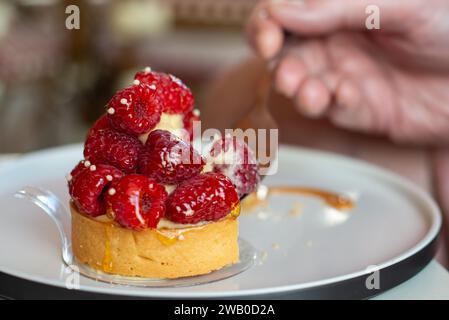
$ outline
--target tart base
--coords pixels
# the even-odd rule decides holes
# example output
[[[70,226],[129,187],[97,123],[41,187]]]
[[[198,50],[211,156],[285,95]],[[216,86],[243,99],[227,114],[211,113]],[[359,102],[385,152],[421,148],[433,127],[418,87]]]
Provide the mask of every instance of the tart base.
[[[200,226],[183,229],[164,229],[160,230],[148,229],[141,231],[135,231],[123,228],[114,222],[96,220],[82,214],[71,203],[72,227],[72,247],[73,253],[78,262],[86,264],[92,268],[106,273],[119,275],[162,279],[167,278],[176,278],[206,274],[238,262],[239,258],[238,235],[238,220],[232,217],[227,218]]]

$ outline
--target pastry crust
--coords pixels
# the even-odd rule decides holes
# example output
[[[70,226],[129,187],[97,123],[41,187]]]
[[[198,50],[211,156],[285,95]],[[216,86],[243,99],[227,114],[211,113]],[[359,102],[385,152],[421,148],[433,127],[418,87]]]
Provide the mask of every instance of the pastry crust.
[[[182,229],[164,229],[160,230],[148,229],[141,231],[128,230],[111,221],[99,221],[86,216],[81,213],[71,204],[72,222],[72,247],[75,258],[80,262],[100,271],[112,274],[151,278],[175,278],[205,274],[239,261],[238,232],[238,220],[232,217],[227,217],[219,221],[210,223],[197,227]]]

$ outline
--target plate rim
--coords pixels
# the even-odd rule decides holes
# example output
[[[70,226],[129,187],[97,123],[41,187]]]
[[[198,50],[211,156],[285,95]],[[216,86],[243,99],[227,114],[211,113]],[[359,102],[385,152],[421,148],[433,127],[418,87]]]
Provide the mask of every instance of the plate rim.
[[[431,225],[424,237],[415,245],[401,254],[378,265],[379,271],[389,268],[410,258],[431,246],[438,236],[442,225],[442,217],[439,207],[429,193],[411,181],[395,173],[368,162],[331,152],[285,144],[279,146],[279,153],[285,153],[290,154],[299,152],[306,156],[323,157],[330,161],[335,161],[355,166],[362,171],[366,171],[390,182],[417,197],[428,209],[432,218]],[[110,288],[81,285],[79,290],[101,294],[154,298],[212,298],[251,297],[284,294],[339,284],[349,280],[369,276],[373,270],[362,270],[343,275],[304,283],[254,289],[236,290],[223,292],[217,291],[189,292],[173,292],[149,288],[145,291],[141,289],[132,291],[133,287],[115,286]],[[56,152],[81,150],[83,143],[77,143],[44,149],[21,155],[10,163],[4,164],[0,169],[0,174],[34,158],[39,157]],[[30,281],[65,289],[64,285],[59,281],[52,280],[35,277],[24,272],[11,270],[0,264],[0,272]]]

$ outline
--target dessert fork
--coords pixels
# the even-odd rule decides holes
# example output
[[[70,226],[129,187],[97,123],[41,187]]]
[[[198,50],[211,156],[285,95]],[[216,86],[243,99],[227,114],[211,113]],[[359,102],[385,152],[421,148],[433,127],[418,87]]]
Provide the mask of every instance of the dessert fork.
[[[34,187],[26,186],[14,194],[15,197],[28,200],[43,210],[51,219],[54,223],[59,233],[62,246],[62,255],[64,262],[70,265],[72,263],[73,257],[70,249],[71,243],[70,238],[67,234],[66,231],[70,225],[68,220],[70,216],[66,209],[62,204],[58,197],[50,191],[41,189]]]
[[[263,129],[268,131],[272,129],[278,129],[278,125],[271,113],[269,109],[269,104],[273,89],[272,82],[273,84],[273,74],[268,68],[263,74],[259,81],[257,91],[255,102],[252,107],[246,115],[235,123],[234,128],[239,128],[243,130],[252,129],[256,130]],[[271,139],[267,139],[262,145],[258,140],[254,150],[260,166],[267,169],[275,158],[277,154],[267,154],[267,150],[271,150],[269,143]],[[258,156],[261,154],[268,155],[270,159],[270,162],[266,164],[261,164]],[[265,177],[265,175],[260,175],[260,183]],[[240,200],[242,200],[248,196],[246,193],[245,195],[241,196]]]

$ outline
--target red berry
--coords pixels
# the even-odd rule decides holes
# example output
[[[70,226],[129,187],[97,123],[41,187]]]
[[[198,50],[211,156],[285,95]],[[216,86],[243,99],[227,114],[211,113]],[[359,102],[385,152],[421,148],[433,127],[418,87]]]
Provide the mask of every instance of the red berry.
[[[184,114],[192,110],[194,105],[194,100],[193,95],[189,88],[179,79],[172,75],[155,72],[151,72],[142,71],[144,72],[139,72],[135,75],[135,79],[139,80],[140,82],[155,86],[163,105],[163,112],[171,114]]]
[[[67,177],[67,181],[69,189],[69,194],[72,194],[73,190],[74,180],[75,182],[79,174],[89,169],[89,168],[90,167],[85,165],[85,161],[80,161],[77,165],[70,173]],[[91,164],[89,163],[88,163],[89,165]]]
[[[193,124],[194,120],[196,122],[200,121],[199,112],[200,111],[194,110],[191,111],[184,115],[183,121],[184,129],[188,132],[190,140],[193,140]]]
[[[139,84],[124,89],[116,93],[108,104],[107,106],[108,116],[111,122],[112,126],[119,130],[129,134],[138,135],[146,133],[155,127],[160,120],[162,110],[162,106],[155,89],[145,84]]]
[[[233,211],[239,203],[239,198],[235,189],[231,181],[225,176],[219,173],[207,173],[195,177],[181,183],[169,197],[167,201],[167,218],[176,223],[191,224],[197,223],[201,221],[216,221],[227,215]]]
[[[134,230],[142,230],[146,228],[156,228],[159,221],[165,214],[165,202],[167,197],[167,193],[164,187],[158,184],[153,180],[142,175],[132,174],[123,178],[111,186],[106,194],[106,200],[107,212],[123,227]]]
[[[234,185],[238,193],[239,197],[254,191],[259,183],[260,179],[257,162],[253,152],[243,140],[238,139],[235,137],[228,136],[214,143],[210,152],[211,158],[208,160],[212,162],[214,172],[218,172],[223,174],[230,178]]]
[[[139,172],[154,179],[158,182],[168,184],[177,184],[183,181],[200,174],[205,164],[204,160],[199,153],[195,151],[191,145],[165,130],[155,130],[149,135],[144,148],[140,156],[139,165]]]
[[[106,213],[105,206],[103,200],[103,192],[112,181],[119,179],[123,176],[123,173],[119,170],[111,166],[99,164],[97,165],[92,165],[88,162],[81,162],[71,173],[72,177],[69,180],[69,192],[76,207],[82,212],[94,217],[102,215]]]
[[[93,125],[90,129],[87,136],[88,137],[100,130],[108,129],[112,129],[112,128],[108,117],[107,114],[103,115],[93,124]]]
[[[136,137],[121,133],[111,129],[102,129],[104,130],[93,131],[86,141],[84,151],[84,157],[94,163],[112,165],[127,173],[132,173],[136,172],[139,155],[143,147],[140,141]]]

